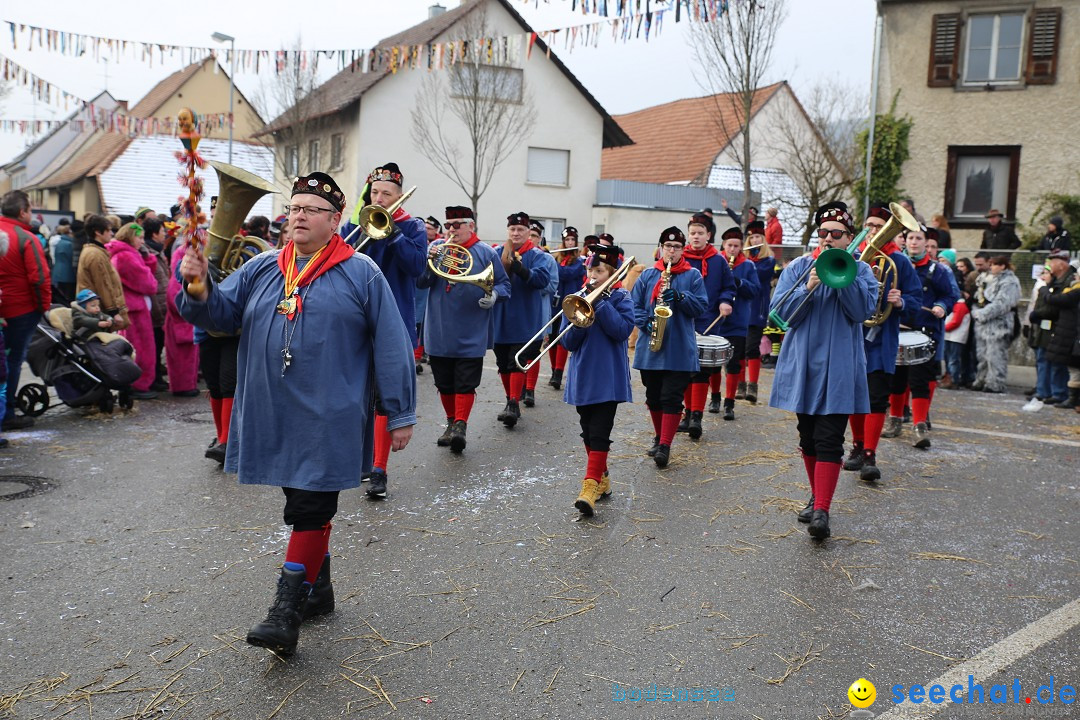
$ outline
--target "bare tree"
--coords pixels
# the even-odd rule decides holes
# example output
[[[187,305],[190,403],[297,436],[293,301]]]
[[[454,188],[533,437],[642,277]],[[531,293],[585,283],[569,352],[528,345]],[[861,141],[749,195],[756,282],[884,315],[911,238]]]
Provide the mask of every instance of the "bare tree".
[[[819,82],[810,89],[802,106],[796,101],[785,104],[773,132],[766,142],[783,158],[784,171],[798,187],[802,198],[784,198],[785,202],[801,214],[803,245],[807,244],[814,226],[813,217],[816,208],[835,199],[849,200],[853,190],[853,183],[861,174],[858,149],[855,138],[865,119],[856,116],[867,105],[867,99],[860,89],[837,80]]]
[[[470,200],[474,211],[479,215],[478,205],[499,167],[531,132],[534,125],[534,105],[525,85],[523,70],[512,66],[510,58],[489,58],[487,46],[473,40],[489,36],[483,7],[477,7],[458,25],[458,39],[466,41],[464,58],[445,72],[429,72],[422,83],[412,110],[411,137],[439,172],[455,183]]]
[[[726,10],[712,21],[692,24],[692,35],[698,66],[698,81],[709,92],[716,96],[718,130],[725,139],[741,133],[742,147],[732,146],[732,151],[743,171],[744,199],[742,211],[745,217],[750,204],[752,147],[750,125],[754,97],[763,80],[771,62],[775,36],[786,15],[786,0],[747,0],[728,4]]]

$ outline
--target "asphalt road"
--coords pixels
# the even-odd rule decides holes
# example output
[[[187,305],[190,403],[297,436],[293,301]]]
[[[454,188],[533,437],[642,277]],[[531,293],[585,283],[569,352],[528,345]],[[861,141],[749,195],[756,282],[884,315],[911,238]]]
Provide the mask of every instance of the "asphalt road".
[[[206,399],[145,401],[129,414],[88,415],[65,408],[49,411],[32,431],[9,434],[12,447],[0,452],[0,475],[44,478],[46,492],[0,502],[3,593],[0,608],[0,717],[35,718],[762,718],[839,718],[848,716],[847,687],[862,676],[877,685],[876,715],[896,711],[889,688],[930,683],[952,671],[980,668],[986,687],[1019,679],[1026,694],[1053,678],[1057,688],[1080,685],[1080,612],[1033,623],[1080,598],[1080,416],[1062,410],[1020,413],[1023,396],[940,391],[933,409],[933,447],[928,453],[910,447],[910,428],[878,451],[884,480],[873,488],[844,473],[832,508],[833,539],[814,544],[794,517],[808,495],[790,414],[740,402],[733,424],[708,414],[702,441],[677,438],[670,467],[660,472],[644,455],[652,432],[642,403],[620,408],[611,460],[614,493],[587,522],[573,508],[584,464],[574,412],[541,379],[537,405],[512,432],[494,421],[503,400],[490,366],[470,423],[468,448],[460,458],[433,444],[443,422],[429,372],[420,377],[420,422],[410,448],[391,457],[389,498],[369,503],[360,491],[344,493],[331,541],[338,611],[304,627],[297,655],[285,661],[242,641],[247,628],[265,615],[287,538],[277,489],[242,486],[201,455],[213,431]],[[939,707],[941,717],[1080,718],[1080,704]],[[719,700],[629,700],[653,684]],[[1012,656],[995,645],[1029,628]],[[0,476],[0,495],[22,487]]]

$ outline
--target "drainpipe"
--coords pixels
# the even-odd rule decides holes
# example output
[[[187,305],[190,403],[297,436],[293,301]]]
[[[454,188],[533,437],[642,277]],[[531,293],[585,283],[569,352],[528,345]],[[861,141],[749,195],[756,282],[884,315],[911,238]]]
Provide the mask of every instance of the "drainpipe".
[[[867,217],[869,211],[870,197],[869,189],[872,176],[872,161],[875,138],[875,131],[879,85],[881,44],[882,38],[883,20],[880,1],[876,5],[877,9],[875,27],[872,78],[871,100],[870,111],[870,120],[867,143],[867,154],[865,170],[865,180],[866,196],[864,200],[863,218]]]

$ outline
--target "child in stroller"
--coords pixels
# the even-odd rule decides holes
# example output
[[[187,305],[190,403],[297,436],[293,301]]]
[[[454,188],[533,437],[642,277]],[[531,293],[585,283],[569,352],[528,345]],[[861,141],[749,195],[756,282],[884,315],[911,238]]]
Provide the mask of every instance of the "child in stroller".
[[[117,401],[122,409],[130,409],[133,405],[129,385],[141,375],[141,368],[134,362],[132,345],[121,336],[106,331],[111,325],[111,318],[100,312],[100,301],[92,291],[84,289],[70,307],[55,305],[46,313],[29,348],[27,359],[31,369],[45,383],[22,386],[17,393],[16,406],[24,414],[35,418],[48,410],[50,399],[47,387],[52,386],[63,403],[71,407],[97,406],[102,412],[111,413]]]

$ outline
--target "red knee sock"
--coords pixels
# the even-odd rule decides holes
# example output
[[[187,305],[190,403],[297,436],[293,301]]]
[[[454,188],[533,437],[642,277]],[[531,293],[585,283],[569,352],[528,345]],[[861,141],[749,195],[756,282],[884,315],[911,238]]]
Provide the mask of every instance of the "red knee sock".
[[[759,380],[761,366],[761,362],[760,358],[755,358],[747,360],[748,370],[748,381],[751,383],[757,383]]]
[[[739,377],[738,374],[733,374],[729,372],[726,378],[726,384],[725,399],[734,399],[739,381]]]
[[[414,348],[414,360],[418,363],[421,359],[423,355],[423,346],[422,344]]]
[[[810,456],[803,453],[803,458],[804,466],[808,479],[810,485],[811,493],[814,494],[815,488],[814,482],[815,476],[816,456]]]
[[[821,509],[828,513],[841,469],[841,463],[818,461],[815,466],[814,495],[815,499],[814,510]]]
[[[929,384],[929,400],[932,404],[932,402],[936,389],[938,385],[938,381],[931,381]],[[913,411],[914,414],[914,408]]]
[[[523,372],[510,373],[510,389],[509,394],[512,401],[519,401],[521,398],[523,388],[524,389],[526,378],[526,374]]]
[[[654,430],[654,435],[659,437],[662,433],[662,420],[663,416],[661,412],[657,410],[653,410],[649,410]]]
[[[556,346],[555,350],[556,352],[554,369],[560,370],[564,370],[568,357],[568,350],[560,344]]]
[[[701,382],[703,383],[692,383],[690,386],[691,392],[691,401],[689,407],[692,412],[703,412],[708,398],[709,388],[709,383]]]
[[[929,398],[912,398],[911,402],[912,416],[912,423],[917,424],[921,422],[926,422],[931,401]]]
[[[456,395],[439,393],[441,403],[444,409],[445,414],[448,419],[452,420],[456,418],[455,407],[455,401]]]
[[[385,471],[387,469],[387,465],[390,449],[391,441],[387,426],[388,417],[377,412],[375,416],[374,439],[374,449],[373,468]]]
[[[904,394],[890,394],[889,399],[889,414],[893,417],[902,417],[905,404],[905,398]]]
[[[536,363],[527,371],[526,375],[525,388],[529,390],[535,390],[536,385],[539,377],[540,369],[540,363]]]
[[[548,352],[548,356],[550,367],[553,371],[558,368],[558,351],[560,346],[558,344],[554,344],[549,348]]]
[[[885,413],[871,413],[864,416],[864,448],[875,452],[879,441],[885,420]]]
[[[849,416],[849,422],[851,427],[853,442],[860,444],[864,443],[865,432],[864,428],[866,416],[865,414],[853,414]]]
[[[507,397],[511,397],[511,373],[498,373],[501,380]]]
[[[332,523],[328,523],[322,528],[323,536],[323,540],[322,544],[323,552],[324,556],[329,553],[329,541],[330,535],[332,528]]]
[[[224,443],[228,441],[230,429],[232,408],[233,409],[234,398],[230,397],[221,399],[221,430],[219,436],[219,442]]]
[[[593,451],[589,451],[587,466],[585,473],[585,477],[599,481],[603,475],[606,469],[607,452]]]
[[[221,422],[222,406],[222,400],[219,398],[210,397],[210,404],[218,443],[222,442]]]
[[[660,443],[666,445],[670,446],[675,436],[679,422],[681,418],[680,413],[663,413],[662,418],[660,437]]]
[[[719,371],[710,375],[710,386],[711,392],[715,393],[719,393],[721,391],[722,375]]]
[[[290,536],[286,552],[285,561],[304,565],[307,582],[314,584],[325,556],[328,543],[329,531],[329,524],[322,529],[307,531],[293,531]]]
[[[475,393],[460,393],[453,396],[454,400],[455,409],[452,414],[456,420],[468,421],[476,397]]]

